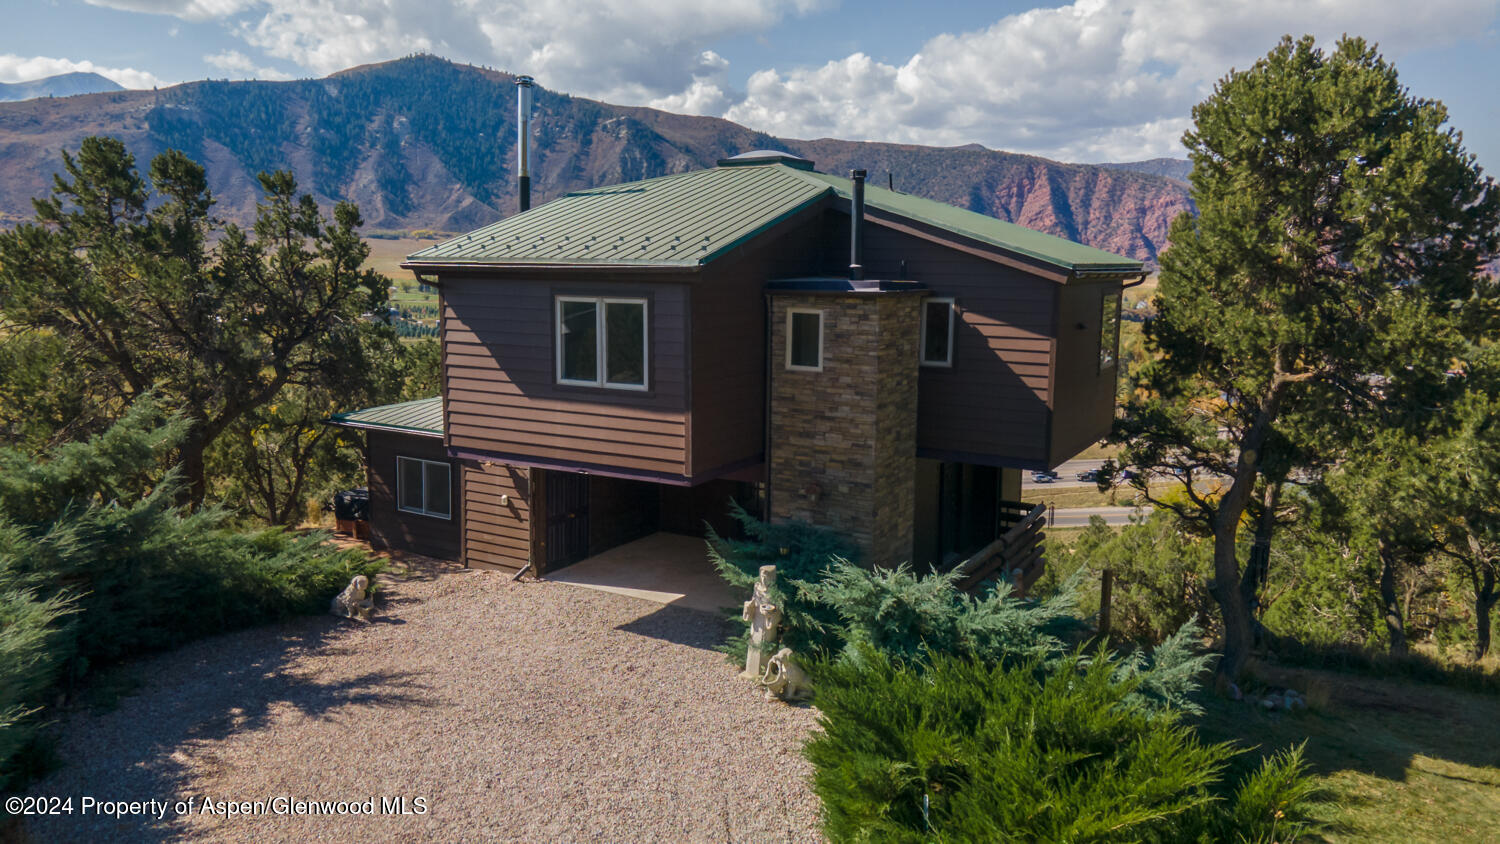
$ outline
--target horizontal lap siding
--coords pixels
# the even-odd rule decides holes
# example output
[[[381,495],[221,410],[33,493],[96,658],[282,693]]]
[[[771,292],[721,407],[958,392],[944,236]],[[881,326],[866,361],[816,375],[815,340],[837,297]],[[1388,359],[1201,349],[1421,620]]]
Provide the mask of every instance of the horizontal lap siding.
[[[515,571],[527,565],[530,559],[531,499],[528,469],[498,464],[484,464],[466,461],[463,465],[464,538],[465,564],[475,568],[496,568]],[[507,496],[506,503],[501,503],[502,496]]]
[[[544,464],[566,463],[645,473],[686,475],[686,320],[687,294],[682,284],[621,280],[589,282],[475,278],[443,278],[445,385],[449,445],[458,450],[507,455]],[[560,295],[647,298],[649,319],[648,392],[558,386],[555,375],[554,297]]]
[[[459,470],[448,458],[441,439],[378,431],[368,431],[368,479],[372,544],[448,560],[459,560],[460,552]],[[450,509],[454,510],[452,518],[446,520],[402,511],[397,508],[397,456],[408,457],[447,463],[451,465]]]
[[[1054,296],[1059,286],[1054,282],[907,234],[871,224],[865,234],[866,277],[897,278],[904,260],[907,278],[924,283],[936,297],[954,297],[960,309],[954,336],[954,366],[950,369],[923,367],[920,371],[917,446],[922,450],[983,456],[997,463],[1042,462],[1048,457],[1048,430],[1052,417],[1051,369],[1054,350]]]
[[[754,461],[765,449],[765,285],[768,280],[806,275],[816,270],[818,228],[810,217],[774,233],[753,250],[724,257],[710,265],[703,278],[692,290],[692,472],[700,474]]]
[[[1121,291],[1121,282],[1113,282],[1070,285],[1060,292],[1060,330],[1075,342],[1060,344],[1057,365],[1057,393],[1055,397],[1050,462],[1056,464],[1072,458],[1106,435],[1113,421],[1116,402],[1118,364],[1100,371],[1099,363],[1103,296]]]

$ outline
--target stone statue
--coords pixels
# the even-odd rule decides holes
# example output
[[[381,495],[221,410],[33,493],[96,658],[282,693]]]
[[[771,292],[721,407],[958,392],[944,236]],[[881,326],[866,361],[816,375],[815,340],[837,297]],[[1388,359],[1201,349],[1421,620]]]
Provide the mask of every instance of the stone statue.
[[[743,606],[742,619],[751,623],[745,668],[741,676],[747,679],[759,680],[763,677],[766,658],[763,648],[776,640],[782,615],[780,609],[770,602],[770,591],[774,586],[776,575],[776,566],[762,566],[750,600],[746,601]]]
[[[808,676],[795,662],[790,648],[782,648],[770,658],[765,674],[761,681],[766,690],[767,699],[778,697],[783,701],[794,702],[805,700],[811,697],[811,688]]]
[[[369,622],[373,609],[373,600],[366,595],[370,580],[362,574],[354,577],[346,588],[332,600],[330,607],[331,614],[342,617]]]

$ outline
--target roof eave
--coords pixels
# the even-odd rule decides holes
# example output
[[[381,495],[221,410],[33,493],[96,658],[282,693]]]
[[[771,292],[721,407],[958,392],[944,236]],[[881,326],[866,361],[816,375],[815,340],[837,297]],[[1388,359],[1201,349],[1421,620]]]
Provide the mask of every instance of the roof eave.
[[[335,416],[324,420],[325,424],[353,429],[381,431],[440,439],[444,437],[443,432],[395,425],[347,420]]]

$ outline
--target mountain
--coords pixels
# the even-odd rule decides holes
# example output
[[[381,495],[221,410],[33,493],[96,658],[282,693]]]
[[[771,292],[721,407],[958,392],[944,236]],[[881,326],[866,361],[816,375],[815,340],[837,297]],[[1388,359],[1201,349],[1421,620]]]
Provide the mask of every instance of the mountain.
[[[1165,177],[1186,184],[1192,169],[1192,163],[1185,159],[1168,158],[1164,157],[1134,162],[1114,163],[1106,163],[1098,165],[1102,167],[1150,174]]]
[[[206,164],[221,217],[250,220],[259,194],[255,173],[287,167],[322,203],[344,198],[358,203],[369,228],[460,231],[488,223],[515,210],[515,94],[512,75],[424,56],[345,70],[326,78],[285,82],[196,81],[157,91],[134,91],[0,104],[0,223],[30,217],[30,198],[47,192],[62,149],[73,149],[88,134],[108,133],[122,139],[144,169],[151,156],[171,146]],[[807,156],[825,173],[864,167],[872,180],[1143,260],[1155,260],[1172,218],[1191,205],[1184,185],[1163,176],[996,151],[976,145],[955,148],[773,137],[725,120],[608,104],[537,89],[532,160],[533,200],[540,203],[569,191],[712,166],[717,159],[752,149],[775,148]]]
[[[11,102],[43,97],[67,97],[76,95],[123,90],[122,86],[99,74],[88,72],[72,72],[38,79],[14,83],[0,83],[0,102]]]

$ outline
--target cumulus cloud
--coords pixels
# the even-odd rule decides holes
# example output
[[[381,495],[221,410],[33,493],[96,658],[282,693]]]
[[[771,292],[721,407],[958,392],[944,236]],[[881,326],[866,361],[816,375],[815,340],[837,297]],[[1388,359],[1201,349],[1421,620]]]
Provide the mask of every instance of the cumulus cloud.
[[[279,78],[269,64],[279,61],[318,75],[419,51],[530,74],[548,88],[619,103],[725,117],[773,134],[804,138],[821,136],[949,145],[972,143],[1075,160],[1108,160],[1181,153],[1178,143],[1192,107],[1230,67],[1250,65],[1285,33],[1311,33],[1328,42],[1347,31],[1377,41],[1389,56],[1484,34],[1492,25],[1500,0],[1424,0],[1418,13],[1404,0],[1088,0],[1009,15],[982,29],[935,36],[904,58],[886,62],[857,51],[816,66],[737,68],[709,48],[733,37],[760,33],[839,0],[425,0],[86,0],[94,4],[197,21],[215,19],[243,41],[244,51],[228,50],[207,60],[233,73]]]
[[[525,72],[549,88],[625,103],[642,104],[658,100],[694,110],[723,109],[731,103],[719,58],[705,48],[717,38],[763,31],[788,17],[804,14],[834,0],[621,0],[235,0],[87,0],[96,5],[194,20],[219,19],[250,48],[322,75],[364,63],[380,61],[415,52],[433,52],[444,57]]]
[[[204,21],[236,14],[255,4],[258,0],[84,0],[91,5],[120,10],[173,16],[192,21]]]
[[[760,70],[749,78],[746,97],[723,116],[774,134],[801,137],[829,136],[952,145],[972,142],[1074,160],[1114,160],[1181,153],[1177,140],[1188,124],[1190,110],[1232,66],[1247,67],[1286,33],[1310,33],[1329,41],[1346,31],[1377,41],[1388,54],[1453,42],[1484,28],[1495,16],[1497,0],[1430,0],[1416,16],[1405,3],[1362,0],[1266,0],[1253,4],[1192,0],[1080,0],[1074,4],[1011,15],[982,30],[933,38],[902,64],[889,64],[858,53],[816,67]]]
[[[91,61],[74,61],[69,59],[37,56],[27,57],[10,54],[0,54],[0,82],[13,82],[28,81],[71,72],[93,72],[105,77],[128,89],[144,89],[166,84],[152,73],[131,68],[115,68],[98,65]]]
[[[236,50],[226,50],[216,54],[203,55],[203,60],[207,63],[240,78],[252,78],[276,81],[284,81],[294,78],[292,75],[271,67],[258,66],[250,57]]]

